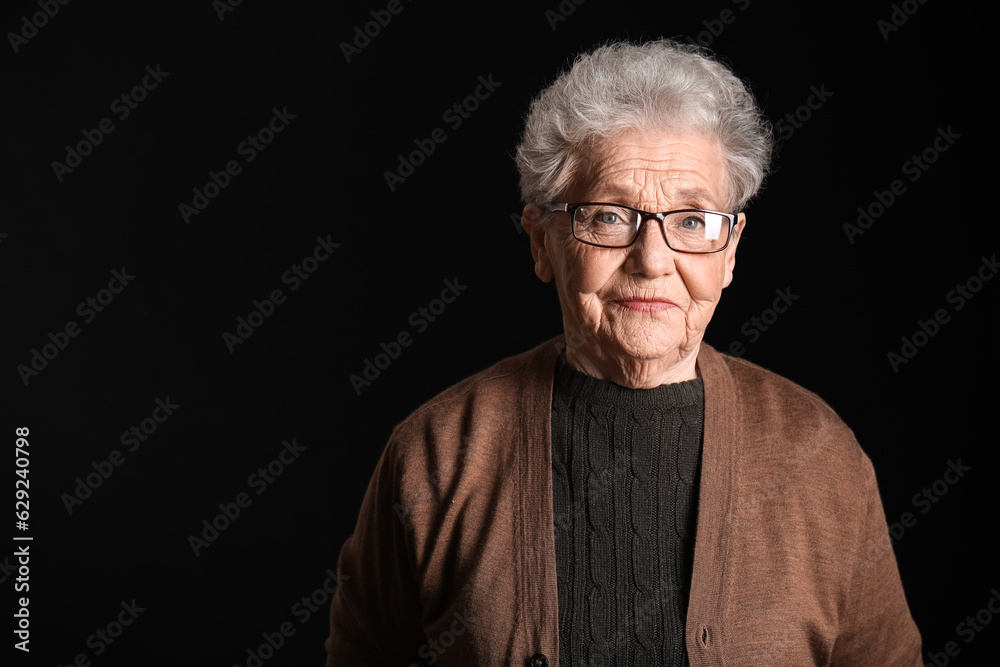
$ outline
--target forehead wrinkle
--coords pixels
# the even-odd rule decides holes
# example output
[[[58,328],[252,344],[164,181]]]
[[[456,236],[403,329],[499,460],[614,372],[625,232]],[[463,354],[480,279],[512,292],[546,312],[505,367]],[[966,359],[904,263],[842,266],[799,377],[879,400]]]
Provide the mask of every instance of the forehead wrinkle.
[[[697,169],[673,169],[666,173],[659,172],[638,166],[627,171],[623,169],[620,177],[616,172],[595,174],[589,185],[588,191],[594,200],[611,201],[637,207],[647,206],[652,211],[666,210],[663,206],[676,207],[680,205],[698,207],[717,207],[719,199],[705,183],[705,179]]]
[[[652,212],[689,207],[717,209],[725,205],[726,169],[715,143],[709,137],[707,143],[700,137],[664,137],[662,142],[647,143],[642,135],[626,135],[602,142],[592,147],[579,178],[566,195],[574,197],[574,201],[609,201],[648,209]]]

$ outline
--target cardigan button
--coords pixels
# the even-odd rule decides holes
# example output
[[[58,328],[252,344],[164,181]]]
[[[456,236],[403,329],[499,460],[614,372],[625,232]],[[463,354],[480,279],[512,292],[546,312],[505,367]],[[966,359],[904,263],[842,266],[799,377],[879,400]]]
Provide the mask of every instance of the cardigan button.
[[[542,653],[538,653],[531,657],[528,663],[529,667],[548,667],[548,660],[546,656]]]

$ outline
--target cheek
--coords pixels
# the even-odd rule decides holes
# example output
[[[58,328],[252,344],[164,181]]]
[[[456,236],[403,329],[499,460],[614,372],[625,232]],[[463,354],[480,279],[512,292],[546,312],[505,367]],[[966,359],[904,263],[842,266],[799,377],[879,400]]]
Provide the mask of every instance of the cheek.
[[[565,272],[567,292],[581,298],[598,294],[611,282],[615,274],[622,266],[623,258],[618,252],[605,249],[592,248],[570,238],[573,244],[567,248],[564,255],[566,262]]]
[[[683,279],[690,297],[694,301],[716,300],[721,292],[725,277],[725,265],[724,258],[714,259],[709,262],[678,262],[677,268]]]

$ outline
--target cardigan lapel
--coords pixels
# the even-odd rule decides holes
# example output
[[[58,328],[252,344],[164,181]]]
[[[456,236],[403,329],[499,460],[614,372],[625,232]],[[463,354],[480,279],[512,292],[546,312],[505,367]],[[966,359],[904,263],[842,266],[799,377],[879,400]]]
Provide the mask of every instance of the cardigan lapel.
[[[520,440],[517,444],[519,470],[517,476],[520,518],[517,523],[521,532],[516,537],[518,544],[512,545],[521,555],[517,562],[522,570],[517,573],[519,603],[517,609],[522,616],[517,619],[517,645],[531,648],[527,656],[514,656],[513,665],[538,653],[547,657],[549,667],[558,667],[558,597],[557,592],[552,481],[551,408],[555,363],[563,336],[558,336],[535,348],[526,369],[528,377],[518,398],[517,411],[510,416],[526,415],[517,430]]]
[[[740,398],[731,374],[721,354],[703,342],[697,359],[697,369],[703,380],[705,395],[705,416],[693,571],[686,626],[688,656],[692,667],[725,664],[722,648],[725,639],[722,621],[723,604],[729,589],[729,524],[725,519],[731,512],[734,504],[735,446],[737,442],[737,417],[740,411]]]

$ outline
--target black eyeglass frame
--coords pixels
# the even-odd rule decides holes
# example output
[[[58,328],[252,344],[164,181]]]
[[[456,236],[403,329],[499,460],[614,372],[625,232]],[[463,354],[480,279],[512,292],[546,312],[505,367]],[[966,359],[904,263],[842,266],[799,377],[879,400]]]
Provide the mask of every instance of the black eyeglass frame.
[[[732,232],[738,218],[738,213],[728,213],[704,209],[682,209],[658,213],[651,213],[618,203],[610,202],[590,202],[568,203],[547,202],[536,204],[549,212],[564,211],[570,215],[571,221],[571,228],[574,238],[580,242],[591,246],[605,248],[627,248],[634,244],[646,222],[651,219],[657,219],[663,237],[668,247],[676,252],[691,254],[711,254],[723,251],[727,248],[733,236]],[[678,249],[671,246],[663,224],[666,216],[671,214],[688,212],[707,213],[725,216],[729,221],[729,228],[725,245],[717,249],[706,251],[695,251]],[[635,225],[631,241],[625,245],[602,245],[579,239],[576,228],[575,213],[578,208],[585,206],[612,206],[633,211],[639,214],[639,224]]]

